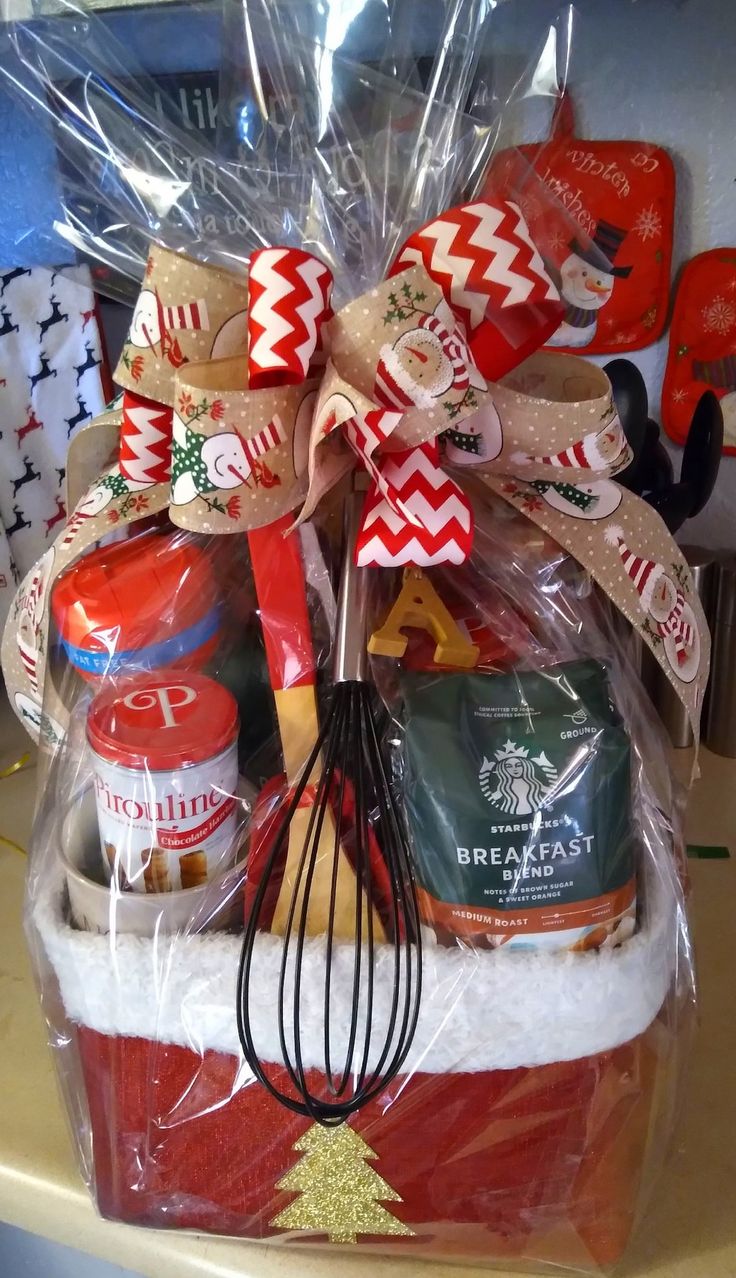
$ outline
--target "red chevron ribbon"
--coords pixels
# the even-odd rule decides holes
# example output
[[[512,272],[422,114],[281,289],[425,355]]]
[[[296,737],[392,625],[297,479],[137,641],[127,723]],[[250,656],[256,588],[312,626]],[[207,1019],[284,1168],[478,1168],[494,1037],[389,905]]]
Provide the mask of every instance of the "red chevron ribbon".
[[[498,380],[545,343],[558,326],[564,313],[557,290],[546,271],[519,208],[508,200],[478,202],[450,209],[412,234],[399,252],[388,274],[395,275],[420,262],[432,279],[439,284],[468,337],[471,354],[480,372],[489,380]]]
[[[373,458],[376,450],[386,441],[401,419],[402,413],[376,407],[363,415],[352,417],[342,424],[342,430],[348,442],[368,471],[375,487],[395,514],[404,520],[414,525],[418,524],[409,507],[405,504],[399,491],[384,475],[381,464]]]
[[[165,482],[169,479],[171,468],[171,450],[173,415],[172,409],[128,390],[124,390],[123,397],[119,460],[120,474],[138,488]]]
[[[500,378],[545,342],[562,319],[562,305],[517,206],[507,201],[475,203],[453,208],[416,231],[406,242],[390,269],[391,277],[419,263],[443,291],[447,315],[423,315],[414,331],[404,332],[394,345],[383,350],[376,372],[373,396],[382,404],[393,409],[428,407],[450,387],[461,390]],[[397,453],[369,456],[354,421],[344,427],[352,445],[364,459],[374,479],[365,504],[358,542],[357,560],[362,566],[429,565],[444,562],[462,563],[468,556],[474,539],[471,503],[456,483],[443,472],[436,443]]]
[[[256,251],[251,257],[249,271],[248,353],[250,389],[259,389],[299,383],[306,378],[310,365],[319,347],[322,327],[331,314],[330,299],[333,279],[329,268],[310,253],[292,248],[270,248]]]
[[[436,440],[409,450],[388,454],[381,461],[382,486],[375,485],[367,495],[357,541],[356,562],[363,567],[415,565],[423,567],[446,562],[461,564],[469,557],[473,541],[473,514],[469,501],[455,481],[445,474],[439,463],[439,449]],[[384,487],[393,495],[391,500],[386,494]]]

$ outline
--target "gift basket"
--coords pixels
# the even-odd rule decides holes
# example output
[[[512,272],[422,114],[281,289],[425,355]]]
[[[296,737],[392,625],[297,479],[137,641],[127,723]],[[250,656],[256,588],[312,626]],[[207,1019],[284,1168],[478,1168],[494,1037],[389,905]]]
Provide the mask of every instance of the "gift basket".
[[[340,4],[326,5],[321,27],[299,8],[230,7],[225,25],[221,148],[214,158],[171,124],[163,152],[151,85],[141,73],[132,88],[97,20],[75,7],[54,24],[16,24],[11,35],[25,65],[17,95],[62,124],[58,140],[75,179],[61,233],[139,287],[116,378],[123,396],[71,444],[68,523],[19,588],[3,644],[3,668],[15,709],[42,745],[43,778],[28,873],[26,928],[82,1171],[102,1215],[138,1225],[446,1259],[597,1273],[620,1258],[670,1137],[693,1002],[679,792],[631,655],[639,639],[650,647],[697,725],[708,664],[708,634],[686,564],[656,513],[614,480],[631,457],[605,372],[576,356],[540,350],[561,321],[560,298],[514,199],[477,199],[505,109],[484,78],[482,47],[494,7],[462,0],[441,7],[430,60],[409,59],[399,5],[370,64],[350,60]],[[559,90],[553,27],[513,99]],[[203,193],[190,176],[207,159],[218,183]],[[85,92],[65,115],[70,79],[84,75]]]

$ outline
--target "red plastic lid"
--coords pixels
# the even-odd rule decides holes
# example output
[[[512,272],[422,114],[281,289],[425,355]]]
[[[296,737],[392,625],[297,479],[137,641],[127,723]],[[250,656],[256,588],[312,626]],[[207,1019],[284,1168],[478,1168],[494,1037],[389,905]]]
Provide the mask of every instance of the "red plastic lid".
[[[114,649],[122,651],[143,648],[170,634],[172,629],[185,630],[216,604],[217,591],[211,564],[200,548],[179,534],[162,534],[154,532],[94,550],[58,578],[52,594],[52,612],[62,638],[76,648],[109,651],[112,635]]]
[[[168,669],[117,681],[94,698],[88,714],[87,735],[92,749],[102,758],[125,767],[155,771],[174,770],[212,758],[232,744],[238,732],[238,705],[229,691],[213,680],[199,673]]]

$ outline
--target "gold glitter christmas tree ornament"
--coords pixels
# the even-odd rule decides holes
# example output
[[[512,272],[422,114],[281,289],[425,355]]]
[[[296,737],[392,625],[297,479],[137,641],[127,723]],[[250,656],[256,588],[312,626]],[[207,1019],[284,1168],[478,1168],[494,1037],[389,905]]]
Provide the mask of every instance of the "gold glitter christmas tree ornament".
[[[297,1192],[301,1195],[285,1208],[270,1222],[272,1226],[286,1230],[306,1230],[327,1234],[331,1243],[356,1243],[358,1234],[413,1236],[413,1231],[381,1205],[381,1200],[402,1202],[400,1197],[376,1171],[367,1165],[367,1161],[378,1156],[357,1133],[346,1124],[328,1129],[315,1123],[293,1146],[305,1155],[277,1184],[277,1189]]]

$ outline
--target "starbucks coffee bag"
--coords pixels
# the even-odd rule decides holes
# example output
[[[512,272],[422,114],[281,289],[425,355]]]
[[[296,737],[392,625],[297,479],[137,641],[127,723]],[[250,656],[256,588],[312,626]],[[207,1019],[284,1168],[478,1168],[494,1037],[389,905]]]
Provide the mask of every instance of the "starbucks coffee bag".
[[[614,945],[634,933],[636,904],[635,851],[631,815],[629,739],[612,701],[604,666],[593,660],[580,660],[533,671],[491,675],[468,673],[407,674],[402,677],[405,733],[403,751],[405,809],[419,887],[422,918],[440,941],[533,948],[586,949]]]

